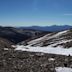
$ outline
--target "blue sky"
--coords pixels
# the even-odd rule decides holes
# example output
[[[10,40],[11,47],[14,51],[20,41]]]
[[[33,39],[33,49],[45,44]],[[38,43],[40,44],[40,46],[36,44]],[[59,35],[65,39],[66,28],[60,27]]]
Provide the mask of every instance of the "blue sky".
[[[43,26],[58,25],[72,25],[72,0],[0,0],[0,25],[7,26],[32,26],[36,25],[39,26]]]

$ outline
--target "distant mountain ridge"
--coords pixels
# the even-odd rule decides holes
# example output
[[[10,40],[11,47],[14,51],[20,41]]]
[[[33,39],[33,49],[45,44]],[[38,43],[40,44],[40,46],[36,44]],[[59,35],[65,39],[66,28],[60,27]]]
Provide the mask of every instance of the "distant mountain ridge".
[[[72,26],[68,25],[58,26],[59,25],[54,25],[52,26],[36,26],[24,27],[20,27],[18,28],[25,29],[31,29],[35,30],[48,31],[55,32],[60,31],[67,30],[72,28]]]

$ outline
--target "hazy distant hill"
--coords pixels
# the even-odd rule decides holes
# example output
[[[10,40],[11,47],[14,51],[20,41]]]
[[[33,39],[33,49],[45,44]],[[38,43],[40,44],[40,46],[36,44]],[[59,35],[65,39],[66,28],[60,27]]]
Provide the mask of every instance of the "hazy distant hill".
[[[72,28],[72,26],[67,25],[61,26],[54,25],[52,26],[46,26],[44,27],[40,26],[36,26],[24,27],[19,27],[22,29],[30,29],[37,30],[48,31],[52,31],[52,32],[65,30]]]

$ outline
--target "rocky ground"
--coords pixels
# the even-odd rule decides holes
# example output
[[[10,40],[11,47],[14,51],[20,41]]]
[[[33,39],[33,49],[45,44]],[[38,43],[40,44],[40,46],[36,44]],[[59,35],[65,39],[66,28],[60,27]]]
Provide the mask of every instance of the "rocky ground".
[[[10,41],[4,38],[1,38],[0,36],[0,49],[5,48],[3,47],[7,48],[11,48],[12,47],[10,46],[15,44]]]
[[[13,48],[10,49],[0,48],[0,72],[56,72],[55,69],[55,67],[68,67],[72,68],[72,57],[70,56],[66,56],[56,55],[50,54],[38,53],[28,52],[16,51],[15,52]]]

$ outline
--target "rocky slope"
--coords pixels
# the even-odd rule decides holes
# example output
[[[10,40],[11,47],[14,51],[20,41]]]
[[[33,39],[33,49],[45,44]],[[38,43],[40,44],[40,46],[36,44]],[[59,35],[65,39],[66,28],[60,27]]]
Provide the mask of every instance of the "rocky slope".
[[[71,30],[67,30],[59,32],[55,32],[47,34],[42,37],[32,40],[26,42],[27,45],[32,46],[41,46],[39,47],[49,46],[56,47],[61,46],[65,48],[69,48],[72,47],[72,30],[70,29]]]
[[[4,48],[12,48],[12,46],[10,46],[15,44],[10,41],[6,39],[0,37],[0,50]]]
[[[9,50],[3,50],[1,51],[0,49],[0,72],[56,72],[55,68],[58,67],[67,67],[72,68],[72,57],[70,56],[64,56],[60,55],[48,54],[40,53],[26,52],[19,51]]]

